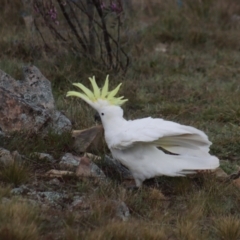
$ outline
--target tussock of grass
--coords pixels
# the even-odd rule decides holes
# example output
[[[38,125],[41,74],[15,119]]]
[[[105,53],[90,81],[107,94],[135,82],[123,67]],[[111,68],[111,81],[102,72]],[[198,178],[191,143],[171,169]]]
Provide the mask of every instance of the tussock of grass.
[[[159,226],[147,225],[140,221],[136,221],[132,222],[131,221],[126,223],[118,222],[109,223],[101,228],[82,233],[76,238],[75,236],[75,239],[79,239],[83,238],[87,240],[103,240],[118,239],[123,240],[127,239],[152,240],[163,240],[168,238],[167,235],[163,229]],[[71,231],[68,230],[68,232],[66,238],[69,239],[74,239],[74,238],[70,238],[74,236]]]
[[[26,165],[22,163],[14,162],[0,167],[0,179],[6,183],[11,184],[15,185],[13,186],[18,186],[28,181],[30,177],[30,172]]]
[[[12,239],[16,240],[35,239],[39,239],[38,218],[38,214],[37,210],[33,207],[25,203],[20,202],[16,201],[10,201],[5,203],[0,204],[0,239]]]
[[[237,216],[233,216],[229,215],[231,216],[223,216],[219,218],[214,221],[214,228],[216,232],[220,239],[229,239],[236,240],[240,238],[240,218]]]
[[[189,240],[198,239],[205,239],[204,237],[200,237],[201,235],[199,229],[200,222],[196,221],[181,219],[180,219],[177,221],[176,228],[175,232],[177,239]]]

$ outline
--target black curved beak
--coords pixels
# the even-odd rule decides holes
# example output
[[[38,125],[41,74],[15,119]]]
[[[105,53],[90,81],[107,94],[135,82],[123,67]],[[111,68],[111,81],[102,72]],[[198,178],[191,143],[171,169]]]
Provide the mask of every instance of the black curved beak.
[[[99,114],[98,113],[97,111],[94,116],[94,121],[98,123],[101,123],[101,118]]]

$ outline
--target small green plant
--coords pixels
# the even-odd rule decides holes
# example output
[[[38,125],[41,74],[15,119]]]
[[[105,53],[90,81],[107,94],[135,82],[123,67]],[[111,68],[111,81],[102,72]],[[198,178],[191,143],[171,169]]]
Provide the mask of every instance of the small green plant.
[[[221,167],[227,174],[231,174],[237,171],[237,169],[238,169],[236,164],[234,163],[232,163],[228,161],[225,161],[221,163]]]

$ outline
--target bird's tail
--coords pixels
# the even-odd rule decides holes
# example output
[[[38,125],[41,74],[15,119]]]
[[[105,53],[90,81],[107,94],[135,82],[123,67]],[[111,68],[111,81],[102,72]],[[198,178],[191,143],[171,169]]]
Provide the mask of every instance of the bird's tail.
[[[179,156],[174,155],[170,155],[165,159],[169,162],[166,162],[166,168],[163,167],[162,170],[164,175],[173,176],[184,176],[187,174],[191,174],[196,172],[196,170],[211,170],[215,169],[220,166],[219,165],[219,159],[216,157],[209,154],[208,156],[204,156],[196,157],[198,156],[178,155]]]

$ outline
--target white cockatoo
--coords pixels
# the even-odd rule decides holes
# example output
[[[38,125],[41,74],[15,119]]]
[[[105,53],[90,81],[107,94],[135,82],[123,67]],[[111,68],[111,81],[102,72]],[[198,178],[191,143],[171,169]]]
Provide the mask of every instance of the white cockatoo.
[[[171,121],[167,121],[159,118],[153,118],[149,117],[141,119],[131,120],[127,120],[123,118],[123,110],[120,106],[128,100],[123,97],[115,97],[120,88],[121,83],[113,91],[108,91],[109,81],[107,76],[104,86],[101,90],[96,83],[95,77],[89,79],[93,88],[93,92],[80,83],[74,83],[73,85],[81,89],[83,92],[69,91],[66,96],[73,96],[81,98],[99,113],[104,128],[105,138],[107,144],[114,158],[119,161],[130,170],[135,180],[137,187],[141,187],[143,180],[163,175],[170,176],[183,176],[194,173],[198,170],[205,170],[216,169],[219,165],[219,159],[209,154],[209,148],[211,143],[205,133],[193,127],[182,125]]]

